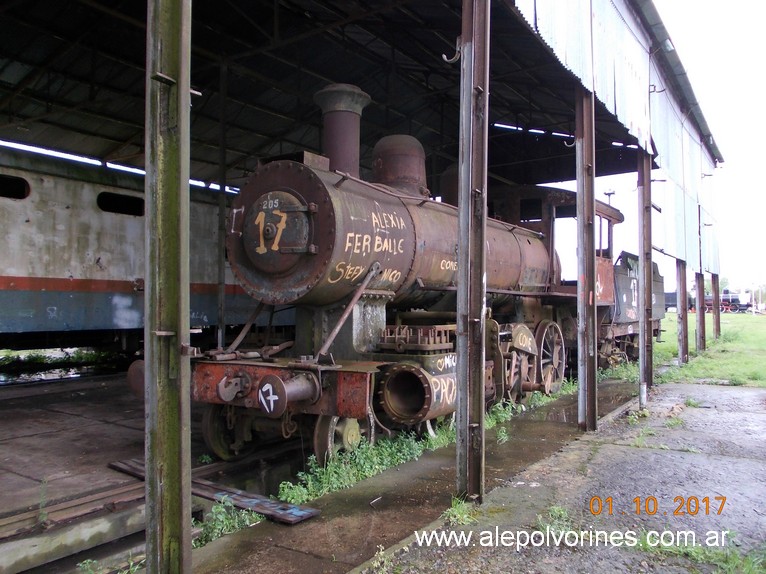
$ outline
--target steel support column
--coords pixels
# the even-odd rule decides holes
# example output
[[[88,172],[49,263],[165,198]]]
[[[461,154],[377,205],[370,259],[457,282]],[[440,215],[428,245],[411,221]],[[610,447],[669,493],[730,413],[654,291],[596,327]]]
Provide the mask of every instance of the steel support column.
[[[217,243],[218,267],[217,306],[218,310],[217,333],[217,345],[220,350],[226,347],[225,336],[226,323],[225,318],[226,309],[225,300],[225,265],[226,211],[226,145],[226,106],[228,90],[228,64],[224,61],[220,62],[219,84],[219,95],[220,99],[219,108],[219,179],[220,191],[218,199],[218,239]]]
[[[715,339],[719,339],[721,332],[721,324],[720,315],[721,311],[720,288],[719,278],[718,274],[711,274],[711,288],[713,300],[713,335]]]
[[[596,306],[595,224],[595,127],[594,98],[593,94],[578,86],[576,96],[576,129],[575,133],[576,151],[578,260],[577,308],[578,318],[578,380],[579,384],[578,405],[578,423],[581,429],[591,431],[596,430],[597,422],[597,401],[596,378],[597,355]]]
[[[146,380],[145,388],[146,544],[146,569],[148,573],[191,572],[190,403],[190,366],[187,354],[189,331],[189,153],[191,0],[149,0],[147,16],[146,111],[146,173],[145,184],[146,206],[145,338]]]
[[[677,287],[677,335],[679,363],[683,364],[688,363],[689,358],[688,321],[688,311],[689,307],[687,293],[687,277],[686,262],[679,259],[676,263]]]
[[[651,226],[651,158],[647,152],[639,150],[638,157],[638,176],[639,250],[639,275],[638,279],[639,305],[639,409],[645,408],[647,400],[647,389],[652,387],[653,381],[652,303],[653,268],[652,261]]]
[[[462,8],[460,112],[459,186],[458,291],[457,310],[458,314],[457,359],[458,389],[456,418],[457,428],[457,492],[480,503],[484,494],[484,405],[486,286],[486,265],[485,242],[487,202],[486,198],[487,162],[489,74],[489,36],[490,4],[489,0],[464,0]]]
[[[695,273],[696,302],[697,311],[696,320],[696,334],[695,341],[697,355],[706,349],[705,326],[705,308],[704,275],[701,273]]]

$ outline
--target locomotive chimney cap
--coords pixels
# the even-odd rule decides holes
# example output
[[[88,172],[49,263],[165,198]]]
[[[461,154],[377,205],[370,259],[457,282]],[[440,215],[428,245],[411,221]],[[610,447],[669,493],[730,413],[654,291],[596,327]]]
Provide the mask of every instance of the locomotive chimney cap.
[[[336,111],[345,111],[354,113],[360,116],[364,107],[370,103],[371,99],[369,95],[358,87],[350,84],[337,83],[329,85],[314,94],[314,101],[322,110],[323,114]]]

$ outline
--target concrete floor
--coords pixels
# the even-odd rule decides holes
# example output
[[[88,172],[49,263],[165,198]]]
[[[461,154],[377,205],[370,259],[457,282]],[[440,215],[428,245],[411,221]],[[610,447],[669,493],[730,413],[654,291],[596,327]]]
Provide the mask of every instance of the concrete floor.
[[[491,431],[487,436],[485,503],[478,508],[476,524],[451,531],[533,530],[552,507],[564,507],[573,529],[648,530],[737,531],[731,547],[745,553],[766,544],[766,390],[702,385],[662,385],[650,394],[650,416],[630,425],[622,410],[600,421],[597,433],[583,435],[576,429],[576,397],[566,397],[541,410],[526,413],[507,424],[509,441],[499,445]],[[194,573],[272,571],[309,573],[358,571],[421,572],[687,572],[690,566],[666,555],[652,555],[624,548],[570,548],[563,545],[514,550],[504,546],[421,548],[414,541],[414,531],[444,527],[439,517],[449,506],[455,485],[454,447],[427,454],[349,489],[320,498],[310,504],[323,514],[293,527],[267,522],[218,540],[193,552]],[[71,382],[64,393],[54,392],[44,399],[16,397],[4,388],[0,392],[0,518],[14,510],[31,509],[83,492],[129,483],[136,480],[105,467],[111,461],[143,456],[143,407],[120,385],[84,385]],[[675,497],[728,497],[722,514],[673,515]],[[630,386],[609,384],[600,386],[600,413],[630,400]],[[655,497],[660,511],[652,516],[633,512],[633,499]],[[594,516],[588,508],[593,497],[612,498],[614,514]],[[687,398],[698,402],[699,408],[686,406]]]
[[[450,504],[455,481],[454,448],[431,453],[347,490],[323,497],[311,504],[322,509],[322,516],[291,528],[267,522],[216,541],[194,553],[194,573],[243,573],[271,571],[303,573],[378,572],[450,574],[522,572],[526,573],[713,572],[713,568],[667,550],[649,554],[629,547],[630,534],[693,532],[708,559],[721,558],[713,551],[729,549],[745,555],[766,548],[766,389],[673,384],[655,388],[650,395],[650,416],[630,421],[622,408],[600,422],[599,432],[583,435],[576,431],[569,399],[510,422],[508,442],[500,446],[487,433],[487,495],[471,526],[448,528],[439,517]],[[615,544],[592,546],[584,542],[574,545],[548,543],[520,548],[499,543],[498,532],[532,532],[551,525],[550,510],[565,513],[564,525],[554,526],[554,533],[607,531]],[[413,533],[426,529],[474,533],[472,545],[421,548]],[[675,515],[680,498],[710,499],[709,510]],[[613,510],[596,516],[589,510],[592,498],[611,499]],[[719,548],[713,539],[704,549],[708,533],[717,533]],[[486,547],[476,541],[494,532]],[[643,512],[636,514],[634,498],[638,498]],[[727,497],[719,516],[720,498]]]

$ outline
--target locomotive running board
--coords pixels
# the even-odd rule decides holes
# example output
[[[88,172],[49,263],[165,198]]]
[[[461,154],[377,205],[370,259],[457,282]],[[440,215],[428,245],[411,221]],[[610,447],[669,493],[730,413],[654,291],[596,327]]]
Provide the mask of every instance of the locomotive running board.
[[[195,476],[196,472],[203,469],[207,471],[209,467],[201,467],[192,471],[192,495],[219,502],[225,498],[239,509],[255,511],[274,521],[286,524],[293,525],[320,514],[318,509],[286,503],[264,496],[229,487]],[[110,468],[130,475],[145,481],[145,471],[143,459],[131,459],[130,460],[108,463]],[[222,463],[224,467],[231,463]]]

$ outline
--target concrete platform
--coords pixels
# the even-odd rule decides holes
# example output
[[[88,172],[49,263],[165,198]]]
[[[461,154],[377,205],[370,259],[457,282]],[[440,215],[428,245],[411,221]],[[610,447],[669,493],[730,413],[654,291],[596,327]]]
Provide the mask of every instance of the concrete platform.
[[[487,434],[486,479],[487,495],[470,527],[447,528],[445,532],[532,531],[540,528],[538,515],[545,516],[552,507],[565,508],[571,529],[588,531],[600,529],[610,532],[688,530],[701,534],[729,530],[728,546],[747,553],[766,544],[766,389],[696,385],[662,385],[651,392],[651,416],[629,423],[622,408],[599,422],[599,432],[583,435],[576,429],[576,397],[564,397],[549,406],[514,419],[506,426],[511,440],[499,445],[492,431]],[[455,485],[454,446],[431,453],[348,489],[311,502],[322,514],[299,525],[287,526],[267,522],[221,539],[193,552],[194,573],[233,572],[405,572],[688,572],[690,564],[667,554],[652,555],[625,547],[571,548],[564,544],[516,549],[504,545],[428,548],[417,546],[413,532],[444,527],[439,517],[449,506]],[[137,481],[107,467],[107,463],[143,455],[143,409],[118,380],[99,385],[71,383],[41,399],[16,396],[9,389],[0,389],[0,516],[22,509],[34,510],[78,494]],[[631,402],[631,386],[610,384],[600,386],[600,412]],[[674,515],[676,497],[710,499],[710,511]],[[613,514],[592,515],[590,501],[612,499]],[[659,512],[635,514],[634,499],[645,505],[654,496]],[[727,497],[721,515],[714,514],[717,497]],[[62,571],[77,572],[76,561],[91,557],[85,552]],[[197,436],[193,440],[193,457],[205,450]]]
[[[671,551],[649,553],[629,547],[631,531],[637,538],[655,530],[658,537],[693,531],[700,549],[709,533],[718,533],[718,547],[711,538],[705,552],[728,548],[745,554],[766,546],[766,389],[675,384],[656,387],[650,395],[650,416],[628,420],[622,408],[600,422],[599,432],[579,435],[574,423],[534,419],[568,417],[574,399],[563,399],[555,406],[512,420],[509,429],[511,440],[501,446],[487,433],[487,497],[477,511],[475,525],[444,529],[473,534],[472,544],[420,547],[413,533],[444,528],[440,515],[449,506],[455,482],[454,448],[431,453],[347,490],[323,497],[311,504],[322,509],[322,516],[292,528],[266,523],[220,539],[194,552],[194,573],[243,573],[271,571],[303,573],[377,572],[459,574],[476,572],[579,573],[713,571]],[[567,519],[552,532],[609,533],[614,544],[589,545],[583,535],[575,546],[550,542],[518,548],[501,543],[498,533],[543,530],[551,509],[562,511]],[[612,512],[591,513],[593,497],[612,504]],[[496,533],[495,542],[485,537],[486,547],[479,542],[488,533]],[[727,497],[723,508],[716,497]]]

